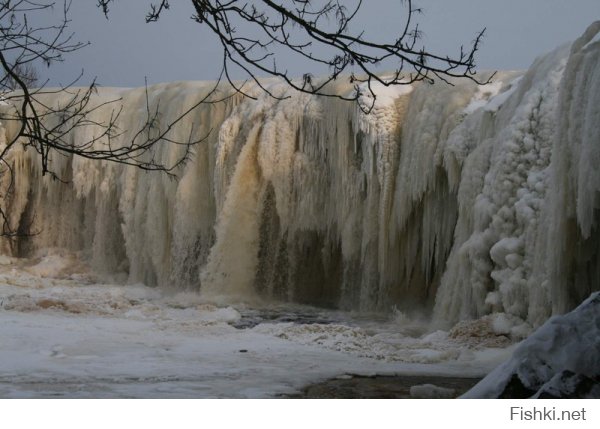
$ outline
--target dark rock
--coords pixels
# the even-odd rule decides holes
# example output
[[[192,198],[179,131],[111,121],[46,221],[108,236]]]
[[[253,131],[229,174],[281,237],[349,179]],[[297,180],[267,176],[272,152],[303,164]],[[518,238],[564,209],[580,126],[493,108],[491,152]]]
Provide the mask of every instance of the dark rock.
[[[536,398],[545,399],[585,399],[600,398],[600,376],[591,378],[581,374],[577,374],[571,371],[565,370],[554,377],[547,383],[542,386],[535,396]]]
[[[499,398],[504,399],[520,399],[531,398],[536,392],[536,390],[533,390],[526,387],[525,386],[517,375],[513,373],[513,375],[499,397]]]
[[[299,393],[282,396],[288,398],[307,399],[411,399],[410,389],[415,385],[430,384],[455,391],[457,396],[463,393],[477,383],[480,379],[455,377],[431,376],[409,376],[405,375],[389,376],[372,376],[346,375],[305,386]]]

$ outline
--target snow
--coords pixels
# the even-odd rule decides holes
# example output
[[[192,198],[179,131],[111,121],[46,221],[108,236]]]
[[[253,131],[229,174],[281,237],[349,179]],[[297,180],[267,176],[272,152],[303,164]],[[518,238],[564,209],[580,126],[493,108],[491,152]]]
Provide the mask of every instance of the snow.
[[[395,321],[361,326],[349,314],[332,313],[338,322],[327,324],[278,323],[265,319],[255,327],[237,330],[236,324],[250,309],[244,305],[219,307],[202,300],[198,294],[186,293],[171,294],[141,285],[124,286],[73,281],[74,272],[63,278],[42,278],[28,273],[21,268],[32,261],[13,259],[10,264],[0,266],[0,362],[0,397],[155,397],[160,398],[181,397],[268,397],[295,392],[306,384],[346,374],[418,374],[482,376],[507,355],[507,351],[496,349],[472,350],[470,355],[456,359],[466,347],[463,343],[447,341],[447,335],[417,336],[401,335]],[[291,307],[287,311],[300,311]]]
[[[374,81],[369,83],[363,83],[358,86],[361,94],[359,101],[361,105],[368,109],[372,106],[376,111],[390,106],[395,103],[396,100],[402,96],[410,94],[413,90],[413,86],[409,84],[391,85],[387,86],[381,82]],[[382,82],[387,82],[391,79],[382,76]],[[373,102],[373,93],[375,96],[375,102]]]
[[[589,47],[593,44],[599,41],[600,41],[600,31],[599,33],[600,26],[600,22],[596,22],[592,24],[591,24],[587,31],[586,30],[587,33],[592,35],[592,37],[585,37],[585,36],[581,39],[582,43],[586,43],[580,48],[583,50],[587,49]]]
[[[492,100],[496,98],[501,91],[503,87],[503,82],[497,79],[496,81],[480,86],[477,90],[470,102],[463,110],[464,113],[469,114],[473,113],[476,110],[490,104]]]
[[[545,391],[559,396],[560,391],[570,393],[574,388],[577,377],[564,377],[564,372],[568,371],[574,375],[596,379],[600,373],[600,292],[596,292],[573,311],[565,315],[553,317],[519,345],[510,359],[495,369],[479,383],[462,397],[467,398],[495,398],[499,397],[513,376],[517,377],[526,389],[540,393]],[[600,393],[600,387],[596,385],[596,393]]]

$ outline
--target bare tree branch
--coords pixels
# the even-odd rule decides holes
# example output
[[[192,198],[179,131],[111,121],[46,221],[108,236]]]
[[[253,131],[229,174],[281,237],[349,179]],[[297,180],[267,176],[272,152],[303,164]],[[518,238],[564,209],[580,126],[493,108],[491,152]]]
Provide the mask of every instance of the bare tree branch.
[[[88,44],[77,41],[68,29],[70,0],[0,0],[0,101],[13,107],[1,109],[0,121],[17,123],[16,130],[0,149],[0,202],[10,195],[14,183],[10,157],[15,147],[31,148],[40,155],[41,173],[62,180],[51,168],[51,155],[76,156],[102,161],[108,161],[173,175],[190,157],[193,147],[206,139],[207,135],[195,136],[193,124],[186,141],[173,140],[171,131],[193,110],[202,104],[222,102],[233,94],[222,95],[218,89],[222,80],[226,80],[234,91],[251,97],[246,84],[252,82],[273,97],[286,97],[271,92],[259,78],[265,76],[276,77],[293,89],[305,93],[356,101],[364,112],[370,112],[377,99],[376,86],[405,85],[421,81],[432,82],[438,79],[451,83],[451,78],[467,78],[483,85],[476,77],[475,56],[480,46],[485,29],[478,34],[467,50],[462,48],[455,57],[428,52],[420,43],[420,31],[413,18],[420,12],[412,0],[399,0],[398,6],[406,18],[398,27],[398,35],[389,42],[379,42],[356,27],[356,21],[364,2],[359,0],[190,0],[195,12],[192,19],[211,30],[222,49],[223,56],[221,76],[205,97],[169,124],[161,126],[158,104],[152,109],[147,95],[146,121],[138,130],[121,130],[118,125],[121,112],[121,100],[98,101],[96,83],[75,89],[78,79],[60,88],[46,88],[47,82],[40,82],[36,67],[62,61],[64,55],[81,49]],[[325,66],[328,71],[320,79],[306,72],[300,77],[293,76],[285,67],[285,59],[292,55],[300,57],[308,64]],[[160,143],[184,146],[181,156],[168,166],[158,162],[152,154],[153,147]],[[151,3],[146,15],[146,22],[156,22],[171,6],[168,0]],[[54,23],[32,26],[28,17],[51,10],[59,13],[60,18]],[[84,127],[93,127],[99,131],[86,141],[72,141],[72,131]],[[1,234],[12,236],[15,232],[0,204]],[[342,95],[331,89],[331,83],[338,80],[349,82],[354,90]],[[114,0],[97,0],[97,5],[106,17]],[[240,82],[233,80],[231,67],[240,69],[248,78]],[[94,115],[98,110],[113,106],[111,115]],[[385,76],[381,71],[384,66],[394,70]],[[132,136],[130,141],[122,141],[125,131]],[[47,101],[52,98],[62,100],[60,105]],[[46,97],[55,94],[61,97]]]
[[[331,0],[258,0],[252,1],[230,0],[190,0],[195,10],[194,20],[210,29],[222,47],[224,75],[232,86],[244,93],[243,88],[231,79],[230,67],[234,66],[241,70],[262,89],[268,92],[258,78],[264,76],[278,77],[296,91],[358,102],[363,111],[370,112],[377,97],[373,82],[385,86],[406,85],[421,81],[432,83],[437,79],[451,84],[451,78],[466,78],[481,84],[487,83],[492,79],[477,80],[475,57],[483,39],[485,29],[477,34],[468,49],[461,47],[456,56],[441,55],[428,51],[420,44],[421,32],[413,17],[422,11],[410,0],[398,0],[398,12],[404,12],[404,22],[398,24],[398,36],[387,42],[376,41],[354,25],[360,10],[365,6],[362,0],[347,1]],[[328,71],[320,80],[305,72],[299,79],[282,66],[291,54],[304,59],[306,63],[327,66]],[[151,6],[145,21],[154,23],[169,6],[169,1],[163,0]],[[338,94],[330,90],[330,82],[344,80],[353,85],[354,91],[349,94]],[[107,17],[112,0],[98,0],[98,5]],[[391,73],[382,74],[382,67],[388,67]]]
[[[62,59],[64,54],[83,48],[88,44],[75,41],[73,34],[68,32],[68,14],[71,3],[66,0],[59,4],[53,1],[11,0],[0,0],[0,69],[3,73],[0,79],[0,103],[5,104],[0,111],[0,122],[4,125],[16,124],[16,129],[0,147],[0,235],[11,237],[21,234],[14,225],[10,225],[9,218],[4,210],[4,203],[14,191],[14,181],[11,155],[16,147],[29,148],[38,153],[42,175],[50,174],[54,179],[63,180],[58,173],[52,170],[51,161],[52,154],[67,156],[77,156],[89,159],[119,163],[150,171],[160,171],[174,177],[175,173],[191,156],[193,147],[206,139],[207,135],[195,136],[193,123],[187,140],[181,141],[171,137],[173,129],[192,111],[203,104],[221,102],[229,96],[221,96],[219,90],[220,78],[201,100],[169,124],[162,125],[158,119],[159,106],[152,110],[147,96],[147,116],[140,129],[127,135],[134,136],[127,142],[121,137],[117,145],[116,138],[128,131],[119,128],[119,120],[122,110],[122,99],[103,100],[97,96],[97,86],[95,81],[86,87],[76,88],[79,77],[68,85],[57,88],[46,88],[47,82],[39,83],[35,65],[41,63],[49,66]],[[181,155],[170,164],[166,165],[157,161],[153,154],[153,147],[158,144],[170,144],[182,146]],[[29,17],[37,13],[55,10],[60,7],[60,17],[57,23],[40,27],[30,26]],[[95,127],[91,138],[76,141],[70,137],[75,129]],[[108,110],[111,114],[93,115],[101,110]],[[168,8],[166,2],[155,12]]]

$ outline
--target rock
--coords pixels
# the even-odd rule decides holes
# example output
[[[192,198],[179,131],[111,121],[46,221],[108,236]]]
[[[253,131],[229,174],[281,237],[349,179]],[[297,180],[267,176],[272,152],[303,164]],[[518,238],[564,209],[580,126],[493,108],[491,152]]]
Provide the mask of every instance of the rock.
[[[569,313],[552,317],[530,336],[519,344],[511,358],[502,364],[466,393],[462,398],[600,398],[600,292],[595,292],[577,308]]]
[[[540,390],[532,397],[542,399],[587,399],[600,398],[600,375],[593,378],[588,377],[582,374],[577,374],[566,370],[554,376],[548,383],[543,385]]]

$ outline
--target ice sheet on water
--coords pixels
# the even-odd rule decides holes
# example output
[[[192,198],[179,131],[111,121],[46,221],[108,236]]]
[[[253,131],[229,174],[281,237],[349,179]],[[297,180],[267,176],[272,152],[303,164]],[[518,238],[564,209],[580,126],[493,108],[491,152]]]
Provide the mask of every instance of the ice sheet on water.
[[[143,285],[118,285],[76,282],[63,272],[60,278],[41,278],[17,267],[29,265],[33,261],[13,260],[11,265],[0,265],[0,324],[11,329],[0,329],[0,359],[3,363],[0,373],[0,397],[261,397],[292,392],[308,383],[344,374],[409,373],[482,376],[494,364],[486,358],[461,353],[462,345],[449,343],[446,336],[439,333],[421,338],[402,335],[394,328],[396,321],[363,324],[351,315],[292,305],[253,308],[243,305],[221,307],[196,298],[190,294],[173,294]],[[244,316],[257,324],[239,329]],[[506,352],[496,350],[496,361]]]

